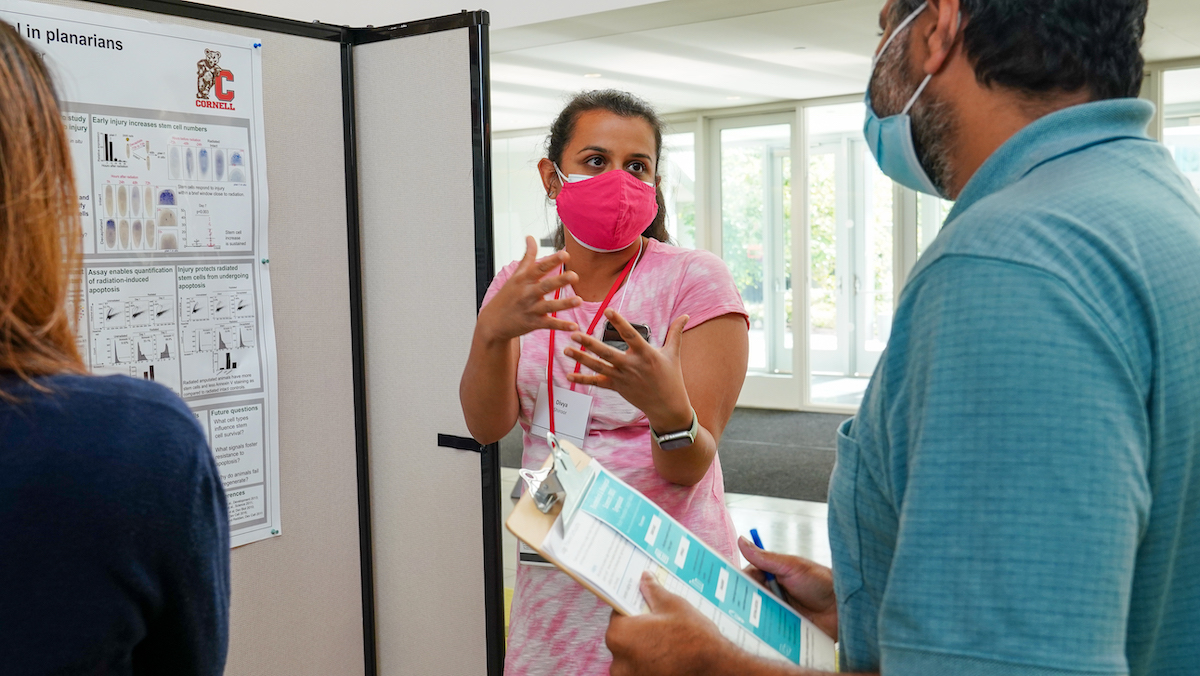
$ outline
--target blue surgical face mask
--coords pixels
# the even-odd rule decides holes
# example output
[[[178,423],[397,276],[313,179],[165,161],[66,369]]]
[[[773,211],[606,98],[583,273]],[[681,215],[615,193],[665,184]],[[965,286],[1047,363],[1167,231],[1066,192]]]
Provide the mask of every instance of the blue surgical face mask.
[[[865,99],[866,115],[864,134],[867,143],[881,170],[891,179],[908,188],[940,197],[945,197],[931,179],[921,163],[915,147],[910,110],[931,80],[932,74],[927,76],[900,113],[886,118],[879,118],[873,108],[870,95],[870,83],[873,79],[878,64],[890,45],[928,6],[927,1],[903,21],[893,32],[874,59]]]

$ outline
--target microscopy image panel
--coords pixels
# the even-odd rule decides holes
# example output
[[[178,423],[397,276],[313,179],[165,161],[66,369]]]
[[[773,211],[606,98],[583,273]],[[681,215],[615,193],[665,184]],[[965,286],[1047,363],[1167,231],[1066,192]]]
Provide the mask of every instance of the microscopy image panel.
[[[154,208],[156,196],[154,189],[149,186],[144,188],[144,199],[145,203],[144,212],[147,218],[151,218],[154,212]]]
[[[186,177],[190,179],[195,177],[196,171],[196,164],[195,149],[189,147],[185,149],[184,163],[185,165]]]
[[[170,232],[164,231],[160,234],[159,248],[163,250],[178,250],[177,234],[173,231]]]
[[[128,216],[129,210],[129,198],[127,186],[123,185],[119,185],[116,190],[117,200],[117,207],[118,215],[123,217]]]
[[[116,220],[109,218],[105,223],[105,230],[104,237],[107,249],[115,249],[117,245],[117,229]]]
[[[229,150],[229,164],[231,167],[236,166],[245,166],[244,152],[241,150]]]
[[[197,150],[198,173],[200,179],[208,179],[210,168],[210,149],[206,148],[201,148]]]
[[[224,149],[213,149],[213,156],[214,180],[221,181],[225,179],[225,168],[226,158]]]
[[[135,220],[132,221],[131,228],[131,248],[136,250],[142,248],[143,232],[143,224],[141,220]]]
[[[104,186],[104,205],[107,216],[111,217],[115,215],[115,201],[113,187],[110,183]]]
[[[128,220],[122,219],[118,223],[118,238],[121,249],[129,249],[130,245],[130,225]]]
[[[169,152],[169,178],[176,179],[182,178],[182,165],[181,150],[179,146],[171,145]]]
[[[158,204],[161,206],[176,206],[176,198],[174,190],[167,188],[160,188],[158,194]]]
[[[144,240],[146,249],[153,249],[157,248],[157,239],[156,241],[157,232],[155,220],[151,219],[147,219],[144,224]]]
[[[230,170],[230,181],[240,183],[245,183],[246,181],[244,170],[240,167],[232,167]]]
[[[174,209],[159,207],[157,215],[157,224],[160,229],[165,228],[172,228],[178,226],[177,216]]]
[[[141,215],[142,199],[140,186],[134,185],[129,187],[129,196],[131,212],[130,216],[137,217]]]

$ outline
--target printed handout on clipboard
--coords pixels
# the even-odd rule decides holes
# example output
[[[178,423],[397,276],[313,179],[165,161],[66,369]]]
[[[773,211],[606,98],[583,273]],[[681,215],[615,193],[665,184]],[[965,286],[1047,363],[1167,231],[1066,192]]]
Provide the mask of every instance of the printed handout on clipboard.
[[[542,556],[624,615],[638,615],[649,611],[640,592],[640,573],[648,570],[668,589],[687,600],[715,623],[724,636],[751,653],[808,668],[833,671],[835,665],[833,640],[681,525],[655,503],[607,471],[568,441],[548,434],[552,454],[542,471],[521,470],[527,489],[506,524],[511,532]]]

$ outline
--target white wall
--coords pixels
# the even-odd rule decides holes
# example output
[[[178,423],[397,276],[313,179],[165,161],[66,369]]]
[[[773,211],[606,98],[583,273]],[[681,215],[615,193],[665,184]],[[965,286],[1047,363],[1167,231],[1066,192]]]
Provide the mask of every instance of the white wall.
[[[206,4],[304,21],[319,20],[326,23],[359,27],[369,25],[380,26],[456,13],[464,9],[483,9],[489,11],[493,28],[504,28],[567,18],[622,8],[651,4],[652,0],[590,0],[586,2],[567,0],[475,0],[469,3],[461,0],[342,0],[336,3],[324,0],[205,0]]]

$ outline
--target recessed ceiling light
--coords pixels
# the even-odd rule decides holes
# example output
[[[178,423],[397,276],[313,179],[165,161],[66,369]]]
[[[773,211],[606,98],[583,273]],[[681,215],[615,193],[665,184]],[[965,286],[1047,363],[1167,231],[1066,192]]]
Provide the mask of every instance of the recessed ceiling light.
[[[728,96],[727,95],[726,100],[733,101],[739,100],[743,97],[739,96]]]
[[[602,77],[602,74],[598,73],[587,73],[583,75],[583,77],[588,78],[598,78]]]
[[[797,46],[793,48],[796,50],[803,50],[807,48],[804,46]]]

